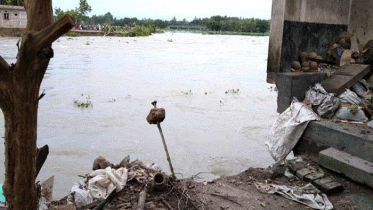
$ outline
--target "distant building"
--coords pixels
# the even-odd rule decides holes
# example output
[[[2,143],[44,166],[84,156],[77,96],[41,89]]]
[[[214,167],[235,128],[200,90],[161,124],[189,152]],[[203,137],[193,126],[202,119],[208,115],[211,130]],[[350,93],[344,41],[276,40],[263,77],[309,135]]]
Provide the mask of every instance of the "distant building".
[[[14,6],[4,5],[0,5],[0,27],[13,28],[25,28],[27,24],[27,15],[24,7],[22,6]]]

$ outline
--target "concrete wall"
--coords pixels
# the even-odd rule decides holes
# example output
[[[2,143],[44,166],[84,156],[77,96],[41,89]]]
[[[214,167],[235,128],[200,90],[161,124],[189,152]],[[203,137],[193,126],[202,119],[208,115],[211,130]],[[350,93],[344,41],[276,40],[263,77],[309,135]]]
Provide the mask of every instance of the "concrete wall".
[[[356,35],[358,39],[359,39],[361,44],[365,44],[371,39],[373,39],[373,0],[351,0],[350,20],[349,21],[349,32]]]
[[[25,28],[27,24],[27,15],[25,11],[25,10],[12,9],[4,8],[0,8],[0,27],[8,27],[21,28]],[[9,13],[9,20],[4,19],[4,13]]]
[[[280,72],[281,51],[283,34],[285,10],[286,0],[275,0],[274,2],[273,0],[272,11],[271,21],[270,36],[269,44],[268,59],[268,63],[267,72],[276,72],[274,73]],[[268,74],[267,80],[268,81],[266,82],[273,83],[272,78],[270,74]]]
[[[26,31],[25,28],[12,28],[6,27],[8,28],[3,27],[5,28],[0,27],[0,37],[21,37],[25,32]]]
[[[267,71],[268,74],[267,81],[271,83],[272,73],[290,72],[290,65],[293,60],[297,60],[298,56],[301,51],[305,51],[309,52],[314,51],[324,56],[331,44],[339,36],[341,32],[346,31],[348,28],[350,9],[350,0],[273,0],[271,24],[271,34],[269,46],[268,64]]]
[[[285,15],[285,20],[303,22],[314,23],[337,24],[342,24],[347,25],[349,21],[349,16],[350,0],[287,0]]]

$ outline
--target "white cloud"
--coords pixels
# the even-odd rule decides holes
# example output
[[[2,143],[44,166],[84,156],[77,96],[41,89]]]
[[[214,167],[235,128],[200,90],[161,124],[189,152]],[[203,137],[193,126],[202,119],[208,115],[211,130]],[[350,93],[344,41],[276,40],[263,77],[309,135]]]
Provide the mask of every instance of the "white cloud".
[[[95,14],[97,15],[104,14],[107,12],[111,12],[116,18],[130,17],[160,19],[170,19],[175,16],[179,19],[185,18],[191,21],[195,16],[200,17],[209,17],[213,15],[222,15],[252,18],[250,17],[270,19],[272,0],[232,0],[228,1],[210,0],[160,0],[88,0],[88,3],[91,5],[93,10],[91,15]],[[80,0],[53,0],[54,7],[60,7],[63,9],[72,9],[78,6]]]

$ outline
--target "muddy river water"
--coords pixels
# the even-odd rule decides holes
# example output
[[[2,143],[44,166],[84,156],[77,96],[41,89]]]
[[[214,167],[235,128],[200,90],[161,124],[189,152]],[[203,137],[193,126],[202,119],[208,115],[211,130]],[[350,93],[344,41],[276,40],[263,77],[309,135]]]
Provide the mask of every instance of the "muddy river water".
[[[157,163],[168,173],[168,166],[159,133],[156,126],[148,124],[145,119],[151,108],[151,101],[158,100],[158,106],[166,108],[166,119],[162,124],[175,170],[179,177],[187,177],[200,172],[211,172],[211,176],[205,173],[204,178],[214,178],[219,176],[236,174],[250,167],[266,167],[273,162],[264,143],[268,137],[270,128],[277,116],[276,109],[276,92],[271,90],[271,85],[265,83],[268,45],[268,37],[206,35],[186,33],[165,33],[142,38],[96,37],[61,38],[53,46],[56,55],[52,60],[40,90],[45,90],[46,96],[40,101],[38,127],[38,147],[49,144],[50,154],[38,178],[42,180],[55,174],[54,197],[61,197],[69,192],[73,183],[80,180],[77,175],[83,175],[90,172],[94,158],[100,155],[115,163],[119,163],[124,156],[130,155],[133,160],[137,158],[147,163]],[[17,38],[0,38],[0,53],[8,62],[15,62]],[[4,145],[0,142],[0,184],[4,178]],[[78,108],[74,101],[86,102],[88,96],[93,106],[89,108]],[[4,119],[0,117],[0,135],[4,135]]]

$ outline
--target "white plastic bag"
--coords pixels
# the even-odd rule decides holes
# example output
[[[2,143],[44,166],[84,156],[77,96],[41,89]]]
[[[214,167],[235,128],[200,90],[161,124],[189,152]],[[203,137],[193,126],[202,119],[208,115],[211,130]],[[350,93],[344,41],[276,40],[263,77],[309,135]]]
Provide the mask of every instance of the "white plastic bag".
[[[357,84],[352,85],[351,89],[359,96],[364,98],[364,97],[367,93],[367,89],[365,89],[365,87],[359,83],[355,83]]]
[[[340,101],[335,95],[331,93],[327,93],[323,87],[322,88],[321,84],[317,83],[314,87],[312,87],[307,91],[306,92],[305,97],[306,95],[306,99],[308,99],[311,106],[312,106],[319,116],[330,119],[332,118],[335,112],[339,107],[340,105]]]
[[[72,188],[71,191],[72,196],[69,196],[71,200],[73,196],[76,206],[78,207],[82,207],[89,204],[93,202],[93,199],[88,189],[86,189],[86,186],[82,184],[76,183],[75,183]]]
[[[342,104],[343,103],[347,103],[355,105],[359,105],[363,102],[358,96],[356,93],[348,89],[346,89],[346,91],[339,96],[339,98]]]
[[[368,119],[361,107],[354,105],[343,104],[340,108],[336,113],[336,116],[338,119],[351,121],[360,122],[367,122],[368,120]]]
[[[332,210],[333,206],[332,204],[326,195],[322,193],[318,190],[310,183],[302,187],[288,187],[284,185],[266,184],[260,183],[258,182],[254,184],[258,190],[264,193],[272,194],[276,193],[286,198],[318,210]]]
[[[320,120],[320,117],[310,108],[306,105],[302,103],[298,102],[293,102],[288,109],[283,112],[276,121],[271,129],[271,136],[269,140],[266,144],[269,148],[271,154],[276,163],[275,165],[282,163],[295,146],[305,130],[309,122],[315,120]]]
[[[112,167],[108,167],[105,169],[96,170],[90,173],[89,176],[92,177],[88,182],[88,187],[91,192],[92,197],[98,199],[106,199],[114,190],[118,192],[122,190],[126,184],[128,177],[128,170],[125,168],[120,168],[117,170],[110,168]]]

